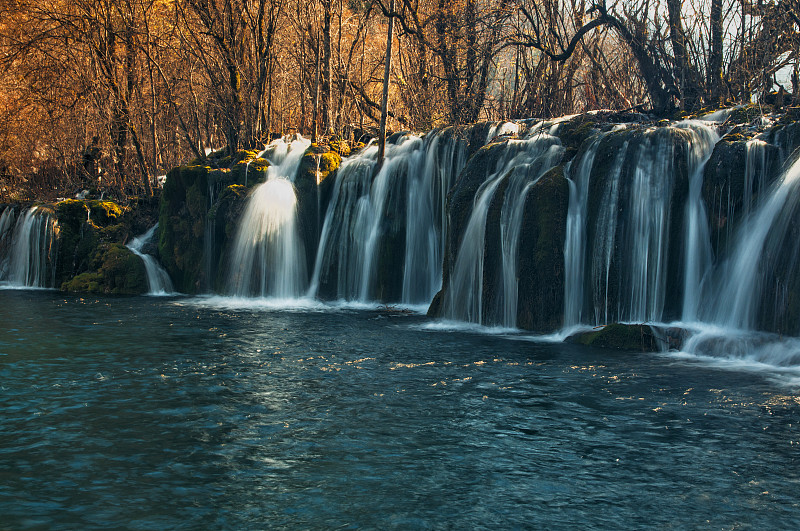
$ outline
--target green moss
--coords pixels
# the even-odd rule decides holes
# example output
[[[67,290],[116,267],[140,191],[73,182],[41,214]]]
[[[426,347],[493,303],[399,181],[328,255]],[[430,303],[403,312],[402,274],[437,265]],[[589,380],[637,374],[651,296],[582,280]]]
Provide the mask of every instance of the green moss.
[[[762,105],[762,106],[752,104],[735,108],[728,117],[727,122],[737,124],[749,123],[758,118],[760,118],[763,112],[767,112]]]
[[[102,293],[104,292],[102,281],[103,281],[103,277],[101,273],[97,272],[84,272],[61,284],[61,290],[69,292]]]
[[[582,115],[558,125],[557,134],[566,150],[564,156],[566,160],[570,160],[578,151],[583,142],[597,131],[597,121],[590,115]]]
[[[56,213],[60,224],[72,224],[79,223],[87,219],[87,216],[89,209],[85,201],[74,199],[67,199],[56,204]]]
[[[100,224],[106,224],[119,218],[123,213],[123,209],[118,205],[112,201],[90,200],[92,201],[87,201],[87,205],[91,212],[91,218]]]
[[[336,140],[329,143],[329,144],[332,151],[343,157],[350,156],[351,150],[347,142],[343,140]]]
[[[96,270],[81,273],[61,284],[61,289],[65,291],[133,295],[146,293],[148,289],[146,271],[142,260],[126,247],[117,243],[103,245],[94,256],[92,265]]]

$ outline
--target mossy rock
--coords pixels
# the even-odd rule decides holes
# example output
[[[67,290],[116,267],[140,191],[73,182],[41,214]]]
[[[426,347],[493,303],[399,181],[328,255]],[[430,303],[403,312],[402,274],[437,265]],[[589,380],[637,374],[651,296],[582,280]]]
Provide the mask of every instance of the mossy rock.
[[[748,104],[750,105],[741,106],[736,108],[732,111],[727,119],[727,123],[740,124],[744,124],[749,123],[756,119],[761,117],[764,112],[766,112],[763,106],[760,106],[756,104]]]
[[[329,142],[330,149],[341,157],[346,157],[351,154],[351,150],[347,142],[343,140],[337,140]]]
[[[556,135],[561,141],[566,150],[564,156],[565,161],[572,159],[577,153],[582,144],[597,131],[598,124],[596,120],[593,116],[585,114],[559,124],[556,129]]]
[[[143,261],[129,249],[120,244],[107,244],[96,256],[93,263],[95,270],[82,273],[63,283],[60,288],[65,291],[128,295],[137,295],[146,293],[148,289],[146,270]]]
[[[91,272],[82,273],[61,284],[60,290],[70,292],[97,293],[104,293],[103,279],[103,275],[95,270]]]
[[[587,346],[627,351],[650,352],[661,352],[665,346],[662,341],[658,339],[649,325],[643,324],[624,324],[617,323],[608,325],[596,330],[576,334],[567,338],[565,342],[580,344]]]
[[[91,218],[103,225],[117,220],[123,213],[123,209],[113,201],[108,201],[93,200],[87,201],[87,205],[91,212]]]
[[[67,199],[56,204],[55,210],[60,224],[78,224],[88,219],[89,208],[85,200]]]
[[[186,293],[197,293],[203,283],[202,275],[205,224],[209,207],[209,178],[216,179],[220,177],[208,166],[182,166],[169,170],[159,204],[159,229],[158,252],[161,261],[172,280],[177,290]]]
[[[267,179],[267,172],[270,165],[269,160],[262,158],[255,158],[238,162],[230,172],[227,179],[219,179],[217,182],[243,185],[248,187],[252,187],[263,182]]]

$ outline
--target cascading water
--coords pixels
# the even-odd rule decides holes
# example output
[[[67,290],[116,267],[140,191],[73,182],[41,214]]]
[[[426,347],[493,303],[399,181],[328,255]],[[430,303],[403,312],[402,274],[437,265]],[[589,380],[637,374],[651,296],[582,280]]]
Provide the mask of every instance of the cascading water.
[[[6,245],[7,255],[3,262],[7,263],[7,269],[3,272],[5,276],[0,279],[6,282],[10,286],[18,287],[51,288],[55,285],[55,264],[57,252],[56,245],[57,224],[50,212],[38,207],[32,207],[20,215],[15,222],[13,230],[8,229],[10,220],[5,214],[9,209],[4,210],[4,221],[7,226],[6,238],[10,235],[10,245]]]
[[[142,251],[144,246],[151,241],[159,224],[156,224],[144,234],[134,238],[125,246],[142,259],[146,269],[149,290],[148,295],[169,295],[173,293],[174,289],[172,283],[168,274],[158,263],[154,257]]]
[[[464,143],[451,140],[443,140],[441,135],[435,134],[427,140],[421,171],[409,172],[407,197],[411,200],[407,203],[406,248],[404,263],[403,291],[402,302],[410,304],[428,304],[441,286],[445,236],[447,229],[447,219],[446,202],[447,194],[457,174],[465,164],[466,147]]]
[[[537,131],[524,140],[509,140],[500,159],[478,189],[474,199],[472,209],[450,277],[444,305],[444,316],[449,319],[485,324],[483,309],[484,253],[487,217],[496,192],[501,184],[505,184],[504,204],[501,211],[501,230],[504,286],[498,324],[507,327],[516,327],[517,274],[516,270],[519,236],[519,230],[524,202],[531,185],[561,157],[560,141],[551,135]]]
[[[307,275],[305,247],[299,233],[297,218],[297,198],[293,183],[303,155],[310,142],[298,135],[294,140],[286,138],[274,141],[261,155],[270,161],[266,181],[253,189],[242,216],[232,248],[227,292],[234,295],[286,298],[295,298],[303,295],[308,283]]]
[[[502,301],[502,318],[501,325],[505,327],[515,327],[517,322],[519,274],[517,270],[518,264],[520,235],[526,198],[531,188],[545,172],[555,166],[562,157],[564,150],[559,141],[554,137],[548,138],[549,135],[541,134],[535,141],[538,154],[528,153],[524,160],[518,160],[508,178],[508,184],[505,190],[500,223],[501,234],[503,286]]]
[[[12,207],[4,207],[0,216],[0,279],[4,279],[8,277],[8,272],[11,255],[10,250],[13,240],[13,229],[16,217],[16,209]]]
[[[698,316],[698,310],[701,302],[703,281],[711,267],[713,259],[706,212],[702,197],[702,191],[704,168],[713,151],[714,146],[720,138],[716,131],[702,123],[686,121],[677,125],[687,129],[690,133],[689,143],[687,153],[688,161],[689,193],[685,208],[684,289],[682,321],[695,321]]]
[[[735,236],[734,251],[730,258],[721,264],[720,271],[717,277],[722,280],[716,291],[715,303],[707,317],[707,321],[731,328],[751,330],[755,323],[755,312],[758,306],[761,283],[765,273],[771,272],[781,251],[780,246],[783,242],[800,200],[798,185],[800,181],[800,159],[797,159],[783,174],[761,204],[741,225]]]
[[[627,157],[629,144],[627,139],[622,145],[615,157],[602,193],[596,225],[597,229],[591,266],[592,307],[594,312],[592,323],[596,325],[608,323],[612,318],[611,314],[612,310],[610,297],[612,264],[615,248],[616,229],[619,214],[620,180],[623,169],[623,164]]]
[[[443,235],[446,230],[446,196],[454,178],[465,163],[465,145],[461,138],[438,131],[421,138],[415,135],[406,135],[387,145],[385,159],[379,171],[375,174],[377,147],[368,147],[359,154],[344,161],[338,171],[330,203],[323,224],[315,268],[309,295],[323,298],[356,301],[378,300],[411,304],[428,304],[441,285],[441,269],[444,250]]]
[[[586,241],[585,237],[589,179],[598,147],[603,136],[596,135],[575,165],[575,172],[571,171],[573,164],[569,165],[566,175],[572,174],[572,178],[568,178],[570,198],[567,221],[565,244],[565,302],[564,327],[569,328],[581,324],[583,300],[583,284],[584,260]]]

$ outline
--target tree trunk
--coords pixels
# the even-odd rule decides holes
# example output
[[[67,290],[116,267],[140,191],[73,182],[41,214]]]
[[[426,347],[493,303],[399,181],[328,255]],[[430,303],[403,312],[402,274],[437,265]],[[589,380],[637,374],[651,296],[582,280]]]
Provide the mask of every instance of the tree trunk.
[[[385,152],[386,132],[386,126],[388,110],[388,98],[393,36],[393,29],[394,17],[389,17],[388,25],[384,75],[380,123],[378,156],[376,169],[380,168],[383,162]],[[390,0],[390,12],[394,11],[395,0]]]
[[[323,130],[325,135],[331,134],[332,118],[332,60],[331,37],[332,15],[332,0],[323,0],[323,6],[324,10],[323,19],[323,40],[322,44],[323,48],[322,59],[322,94],[321,111],[323,123]]]
[[[711,47],[709,55],[709,83],[711,94],[711,100],[713,104],[717,105],[721,103],[723,96],[722,92],[723,88],[722,70],[723,62],[723,19],[722,0],[712,0],[710,12],[711,38]]]

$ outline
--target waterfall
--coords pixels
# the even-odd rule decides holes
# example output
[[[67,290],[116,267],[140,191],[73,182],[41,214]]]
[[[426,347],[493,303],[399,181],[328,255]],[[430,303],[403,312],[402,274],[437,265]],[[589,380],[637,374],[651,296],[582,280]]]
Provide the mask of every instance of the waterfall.
[[[592,324],[597,325],[611,323],[613,318],[610,298],[612,262],[614,257],[616,234],[619,212],[620,188],[620,181],[630,142],[626,139],[615,156],[602,192],[596,224],[595,240],[591,266],[592,307],[594,312]]]
[[[800,158],[797,158],[784,172],[760,205],[744,220],[734,236],[733,255],[721,264],[718,276],[720,282],[711,312],[707,317],[710,322],[729,327],[749,330],[755,326],[755,313],[760,300],[759,294],[764,275],[772,271],[777,258],[781,253],[780,247],[792,222],[792,218],[798,202],[798,184],[800,180]]]
[[[444,252],[445,235],[447,231],[446,197],[456,175],[465,165],[465,144],[451,140],[443,140],[441,135],[437,134],[428,138],[420,170],[409,174],[407,195],[409,199],[407,209],[406,252],[405,251],[402,302],[410,304],[429,303],[435,294],[441,287],[442,267]]]
[[[508,185],[505,192],[500,221],[502,253],[503,293],[502,300],[502,326],[515,328],[517,321],[518,291],[519,275],[517,271],[518,263],[520,235],[526,198],[531,188],[545,172],[555,166],[560,160],[564,150],[557,138],[542,133],[536,140],[536,153],[529,152],[523,160],[518,160],[508,178]]]
[[[153,256],[143,252],[143,247],[151,241],[158,226],[156,223],[153,227],[143,234],[133,239],[125,246],[135,254],[140,257],[145,265],[149,289],[148,295],[169,295],[175,292],[172,283],[168,274],[159,264]]]
[[[509,140],[500,159],[478,189],[474,199],[472,209],[450,277],[444,305],[444,316],[451,319],[482,324],[486,322],[483,313],[484,248],[488,214],[496,192],[502,183],[506,186],[501,213],[501,245],[504,286],[500,298],[502,311],[498,312],[499,324],[508,327],[516,327],[517,281],[517,258],[520,226],[525,199],[531,186],[560,159],[560,140],[546,133],[537,132],[523,140]]]
[[[384,162],[379,171],[375,173],[377,148],[372,146],[345,160],[338,170],[330,203],[325,216],[309,295],[323,298],[362,301],[400,302],[410,304],[428,304],[441,285],[441,272],[444,249],[444,234],[447,228],[446,197],[454,179],[465,163],[465,142],[451,130],[433,132],[422,138],[416,135],[406,134],[387,144]]]
[[[759,193],[765,189],[767,178],[767,148],[768,144],[762,140],[753,138],[747,141],[746,146],[746,163],[744,179],[743,215],[748,216],[755,205]]]
[[[705,206],[702,199],[702,191],[704,168],[712,153],[714,145],[719,141],[719,135],[712,129],[700,122],[687,122],[678,123],[678,127],[685,127],[690,133],[687,155],[688,159],[689,193],[685,208],[684,291],[682,317],[683,321],[693,321],[697,319],[702,293],[702,283],[712,264],[712,250]]]
[[[227,288],[232,295],[288,298],[294,298],[302,295],[307,286],[305,245],[300,237],[297,220],[297,198],[293,182],[303,155],[310,142],[298,135],[293,139],[285,138],[274,141],[261,155],[270,161],[265,182],[258,185],[252,191],[242,215],[233,244]]]
[[[58,230],[56,221],[50,212],[39,207],[32,207],[19,216],[11,229],[13,211],[9,213],[12,209],[6,209],[0,221],[0,226],[5,225],[5,249],[6,255],[0,262],[7,265],[0,280],[5,281],[11,287],[53,288],[55,283],[55,264],[57,252],[56,235]]]
[[[589,180],[599,144],[603,136],[596,135],[576,163],[573,177],[568,179],[570,195],[567,222],[564,254],[565,262],[565,307],[564,324],[565,328],[581,324],[583,302],[584,260],[586,241],[586,213],[587,209]],[[573,164],[571,162],[565,174],[570,175]]]
[[[5,279],[8,275],[9,266],[11,258],[10,248],[13,242],[13,230],[16,218],[16,209],[13,207],[4,207],[0,216],[0,279]]]

